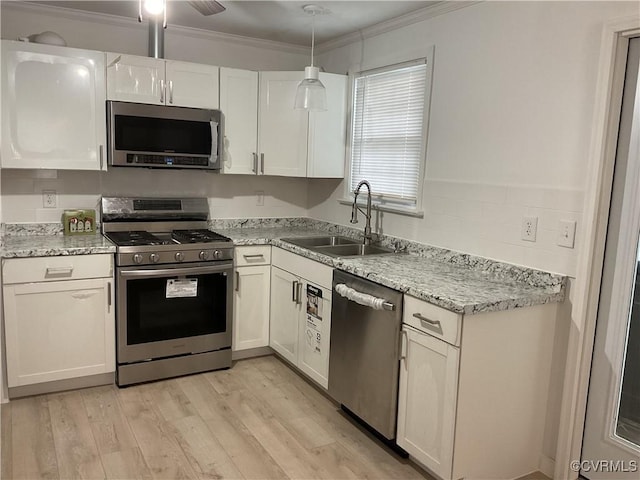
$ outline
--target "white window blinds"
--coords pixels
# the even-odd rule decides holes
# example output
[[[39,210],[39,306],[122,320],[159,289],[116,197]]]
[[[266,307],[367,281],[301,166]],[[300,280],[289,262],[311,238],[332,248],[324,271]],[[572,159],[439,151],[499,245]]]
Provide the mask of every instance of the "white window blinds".
[[[350,177],[350,187],[353,192],[360,180],[368,180],[372,187],[372,191],[381,201],[416,207],[423,153],[425,93],[427,82],[427,66],[425,62],[414,64],[397,66],[388,69],[364,72],[355,79],[353,102]]]

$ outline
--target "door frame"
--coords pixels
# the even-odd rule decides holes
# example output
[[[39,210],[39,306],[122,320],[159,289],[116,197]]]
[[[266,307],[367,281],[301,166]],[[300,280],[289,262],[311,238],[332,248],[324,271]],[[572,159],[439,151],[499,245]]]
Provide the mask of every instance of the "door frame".
[[[584,246],[579,253],[574,294],[570,300],[573,304],[563,388],[559,431],[554,474],[554,479],[578,479],[579,472],[571,470],[571,461],[580,460],[590,373],[601,282],[616,150],[629,39],[640,34],[640,14],[607,22],[603,27],[595,101],[584,208]]]

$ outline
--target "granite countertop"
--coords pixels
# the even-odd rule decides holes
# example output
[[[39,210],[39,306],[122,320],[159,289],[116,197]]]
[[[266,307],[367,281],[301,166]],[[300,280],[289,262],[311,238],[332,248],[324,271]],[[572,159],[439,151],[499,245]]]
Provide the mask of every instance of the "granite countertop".
[[[466,315],[564,301],[566,277],[517,266],[390,237],[382,237],[381,244],[404,253],[356,257],[335,258],[284,242],[282,238],[333,234],[362,237],[360,231],[316,221],[294,219],[290,221],[265,223],[258,222],[227,222],[211,223],[211,229],[232,239],[236,246],[255,245],[272,245],[384,285],[454,312]],[[1,237],[0,254],[3,258],[115,253],[116,246],[100,235],[65,236],[53,231],[37,231],[20,229],[21,234],[6,234]]]
[[[422,256],[409,253],[402,253],[357,257],[337,258],[322,254],[285,242],[281,238],[320,235],[327,235],[327,231],[315,228],[293,227],[285,228],[253,228],[215,229],[220,233],[232,239],[237,246],[270,244],[411,295],[454,312],[468,315],[482,312],[499,311],[522,307],[564,301],[565,277],[484,259],[475,262],[463,261],[472,257],[461,254],[455,256],[444,250],[442,255]]]
[[[4,235],[2,238],[2,243],[0,247],[0,256],[4,258],[16,258],[49,256],[72,255],[97,254],[105,253],[112,254],[116,252],[116,246],[100,234],[93,235],[72,236],[56,235]]]

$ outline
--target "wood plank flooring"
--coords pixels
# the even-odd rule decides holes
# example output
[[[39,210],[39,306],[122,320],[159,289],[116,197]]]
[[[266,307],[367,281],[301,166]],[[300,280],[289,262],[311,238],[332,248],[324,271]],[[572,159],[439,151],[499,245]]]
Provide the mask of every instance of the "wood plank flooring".
[[[409,462],[398,457],[345,417],[337,406],[274,356],[237,361],[231,370],[211,372],[121,389],[110,386],[19,399],[2,406],[2,475],[4,479],[280,479],[432,479]]]

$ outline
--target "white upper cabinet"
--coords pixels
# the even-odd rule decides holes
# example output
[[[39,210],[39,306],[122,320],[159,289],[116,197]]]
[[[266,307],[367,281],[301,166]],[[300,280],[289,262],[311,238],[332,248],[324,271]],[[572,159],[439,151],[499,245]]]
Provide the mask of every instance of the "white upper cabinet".
[[[257,139],[258,105],[258,72],[220,67],[220,109],[223,115],[224,128],[223,153],[223,173],[244,174],[258,174]]]
[[[107,99],[112,100],[152,104],[215,109],[219,108],[219,68],[214,66],[137,56],[107,53]]]
[[[4,168],[98,170],[107,166],[103,160],[106,132],[104,64],[104,53],[80,49],[2,40],[2,132],[1,163]]]
[[[308,111],[293,108],[298,83],[303,79],[303,72],[260,72],[260,79],[258,149],[260,153],[260,172],[266,175],[275,175],[297,177],[305,177],[307,172]]]
[[[302,177],[342,178],[344,174],[344,159],[346,140],[346,98],[347,76],[321,73],[320,78],[327,88],[327,98],[328,108],[326,112],[308,112],[293,108],[297,86],[303,78],[303,72],[254,72],[245,70],[229,69],[222,67],[220,71],[220,104],[225,120],[225,173],[271,175]]]

